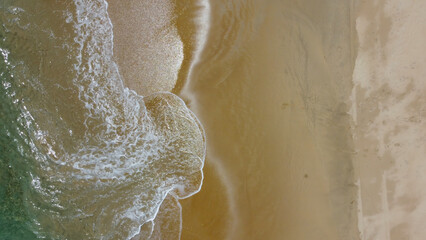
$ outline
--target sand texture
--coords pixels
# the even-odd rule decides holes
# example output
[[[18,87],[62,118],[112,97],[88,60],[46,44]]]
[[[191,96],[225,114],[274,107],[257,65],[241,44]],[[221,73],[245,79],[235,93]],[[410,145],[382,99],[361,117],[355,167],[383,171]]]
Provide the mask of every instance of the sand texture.
[[[202,190],[192,197],[181,201],[183,222],[181,238],[185,240],[212,239],[268,239],[387,240],[422,239],[426,234],[425,222],[426,208],[425,172],[426,140],[425,110],[426,102],[425,66],[426,4],[421,1],[404,2],[396,0],[362,1],[265,0],[165,1],[123,1],[110,0],[110,13],[114,29],[115,56],[126,85],[144,95],[159,91],[171,91],[182,97],[201,122],[207,136],[207,156],[204,168],[205,179]]]
[[[387,1],[361,2],[356,22],[359,41],[359,48],[353,78],[355,84],[352,97],[353,103],[352,115],[354,120],[354,134],[356,153],[357,182],[359,187],[359,228],[363,240],[375,240],[425,239],[426,233],[425,223],[426,209],[426,192],[425,188],[426,156],[426,94],[426,67],[426,41],[426,1],[401,1],[389,0]]]

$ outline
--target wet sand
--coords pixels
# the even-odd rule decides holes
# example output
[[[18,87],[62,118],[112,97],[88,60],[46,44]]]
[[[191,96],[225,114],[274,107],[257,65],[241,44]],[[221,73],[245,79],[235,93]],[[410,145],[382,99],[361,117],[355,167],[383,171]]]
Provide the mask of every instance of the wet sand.
[[[181,74],[179,81],[185,86],[178,92],[201,120],[206,132],[208,144],[204,183],[201,193],[181,202],[183,209],[183,224],[182,239],[355,239],[348,236],[355,236],[356,204],[356,190],[354,186],[351,157],[350,118],[348,114],[353,58],[351,14],[350,4],[333,1],[315,5],[310,1],[271,1],[267,3],[260,1],[211,1],[211,19],[208,37],[198,63],[186,74]],[[122,34],[133,35],[138,32],[127,32],[116,19],[124,18],[116,8],[127,8],[112,1],[109,6],[116,36]],[[128,63],[120,58],[120,51],[127,52],[126,58],[132,57],[128,53],[134,49],[126,45],[129,39],[125,37],[116,37],[115,42],[120,70]],[[185,31],[185,21],[175,23],[182,36]],[[188,13],[186,20],[190,24],[194,16]],[[141,93],[140,86],[128,84]],[[189,49],[195,49],[193,42],[189,42]]]
[[[190,106],[200,118],[205,128],[208,141],[208,153],[205,183],[201,192],[183,203],[183,239],[356,239],[356,208],[351,157],[350,118],[347,112],[351,87],[352,59],[350,5],[331,1],[323,5],[312,5],[312,1],[269,1],[236,1],[232,4],[222,1],[215,1],[212,5],[212,19],[209,37],[201,59],[182,94],[186,98],[190,99]],[[227,202],[218,201],[216,185],[225,187]],[[220,182],[209,179],[209,174],[219,176]],[[229,11],[233,12],[242,11],[241,15],[228,15]]]
[[[125,4],[115,0],[110,2],[110,12],[115,34],[115,51],[118,64],[128,86],[142,94],[163,90],[172,91],[182,97],[200,119],[205,129],[208,141],[204,183],[201,191],[192,197],[181,201],[183,216],[182,239],[328,239],[418,239],[425,235],[421,221],[426,195],[421,187],[426,181],[419,172],[425,168],[421,158],[425,155],[425,97],[425,85],[421,79],[425,62],[420,39],[424,39],[424,26],[417,24],[423,4],[419,3],[397,5],[395,1],[364,2],[329,0],[320,2],[307,0],[265,1],[259,0],[211,1],[208,34],[200,56],[195,52],[200,45],[196,35],[200,25],[197,15],[206,11],[195,1],[177,1],[173,7],[168,9],[174,17],[164,25],[173,35],[176,56],[145,55],[143,35],[148,31],[155,31],[157,25],[147,25],[143,13],[153,6],[137,5],[135,0]],[[145,59],[169,57],[179,69],[165,67],[169,74],[166,79],[147,63]],[[149,49],[154,53],[168,49],[168,42],[160,42]],[[417,14],[409,17],[411,10]]]

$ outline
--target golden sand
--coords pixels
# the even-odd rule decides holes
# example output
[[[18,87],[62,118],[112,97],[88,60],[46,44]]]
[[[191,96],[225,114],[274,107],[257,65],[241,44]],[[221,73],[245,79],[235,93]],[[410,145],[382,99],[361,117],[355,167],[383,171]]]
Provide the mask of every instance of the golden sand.
[[[211,5],[212,12],[210,34],[201,59],[182,94],[186,98],[190,99],[190,105],[205,127],[208,143],[208,153],[205,183],[201,193],[183,202],[183,239],[342,239],[355,234],[356,229],[352,223],[356,220],[356,209],[350,146],[348,104],[351,85],[352,59],[351,44],[350,5],[333,1],[316,5],[309,1],[233,1],[216,1]],[[220,188],[225,188],[224,197],[216,194]],[[209,180],[209,175],[218,176]]]

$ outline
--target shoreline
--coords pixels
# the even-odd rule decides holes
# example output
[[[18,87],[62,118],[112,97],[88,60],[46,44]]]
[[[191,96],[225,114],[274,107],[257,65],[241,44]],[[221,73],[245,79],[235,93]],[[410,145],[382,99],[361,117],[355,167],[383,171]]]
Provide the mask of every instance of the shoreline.
[[[195,33],[202,5],[178,2],[172,12],[176,15],[170,26],[175,26],[182,45],[181,65],[174,81],[159,85],[161,89],[179,95],[202,122],[208,138],[207,156],[204,171],[205,177],[201,191],[192,197],[181,201],[183,212],[182,239],[255,239],[261,237],[276,239],[285,237],[297,240],[310,239],[320,236],[327,239],[398,239],[418,236],[409,229],[417,229],[414,219],[421,219],[415,203],[426,209],[426,193],[420,191],[421,196],[416,200],[414,191],[404,190],[411,183],[418,189],[425,180],[414,179],[416,169],[405,163],[411,161],[415,167],[426,170],[421,161],[421,146],[413,140],[421,141],[424,125],[422,108],[418,114],[410,101],[420,106],[426,101],[419,92],[426,87],[420,82],[422,57],[405,45],[406,39],[396,33],[405,29],[418,33],[409,42],[421,49],[422,25],[401,28],[414,20],[399,12],[419,12],[426,7],[419,3],[398,5],[392,0],[376,4],[353,1],[342,3],[331,0],[311,6],[309,1],[300,1],[297,5],[290,1],[235,1],[231,4],[224,0],[210,3],[204,10],[210,11],[208,28],[202,45]],[[158,86],[147,90],[138,90],[142,95],[157,90]],[[128,36],[133,34],[124,28],[118,35]],[[111,19],[116,21],[124,16],[122,12]],[[397,46],[401,46],[410,54],[404,55]],[[389,72],[399,76],[403,81],[393,77]],[[406,128],[412,135],[402,134]],[[411,142],[412,146],[404,145],[404,141]],[[389,83],[379,79],[392,79]],[[400,208],[415,209],[408,212]],[[398,57],[404,60],[398,65]],[[371,136],[370,131],[375,132],[377,136]],[[415,159],[407,159],[402,153]],[[140,89],[139,85],[128,86]]]
[[[286,36],[286,31],[293,32],[294,17],[299,18],[303,25],[300,33],[309,44],[313,70],[323,78],[330,75],[320,57],[322,49],[321,42],[312,28],[311,20],[298,13],[299,9],[276,2],[265,5],[260,1],[246,5],[242,0],[234,4],[217,2],[211,4],[211,24],[204,51],[198,62],[193,62],[197,57],[192,54],[196,38],[192,35],[196,25],[190,22],[195,19],[200,8],[179,5],[173,10],[174,14],[184,12],[169,24],[176,24],[183,55],[176,80],[156,87],[141,88],[140,82],[129,79],[128,71],[136,76],[144,71],[124,67],[132,57],[129,53],[143,55],[144,49],[134,51],[134,36],[138,36],[148,29],[130,30],[125,25],[135,21],[144,22],[132,5],[119,5],[112,0],[109,10],[115,33],[114,52],[126,85],[141,94],[146,95],[159,89],[179,94],[200,119],[206,129],[208,144],[206,163],[204,169],[205,177],[202,190],[192,197],[181,201],[183,212],[182,239],[248,239],[269,236],[272,240],[285,236],[294,239],[305,239],[314,237],[319,233],[328,239],[337,239],[351,228],[346,217],[353,209],[347,206],[351,200],[338,200],[340,196],[351,199],[351,193],[332,185],[333,162],[324,162],[328,157],[318,144],[325,137],[313,137],[309,135],[327,135],[327,128],[318,129],[313,118],[318,110],[324,112],[311,102],[310,96],[326,97],[327,91],[311,92],[309,77],[298,83],[294,81],[287,71],[294,68],[297,74],[306,74],[296,64],[301,61],[298,54],[283,58],[284,63],[289,65],[286,71],[273,73],[281,66],[271,61],[271,55],[282,59],[283,55],[273,50],[271,46],[279,46],[276,36],[284,36],[290,45],[286,47],[278,47],[279,51],[299,49],[298,40],[292,41],[297,35]],[[260,85],[254,82],[252,87],[244,87],[253,95],[265,99],[258,103],[239,90],[247,77],[243,66],[253,66],[256,61],[269,68],[254,68],[252,74],[272,79],[268,85]],[[246,130],[244,119],[251,119],[250,124],[255,133],[246,140],[239,137],[237,132]],[[284,17],[290,20],[290,24],[284,25],[284,32],[271,26],[283,20],[278,10],[286,9]],[[245,7],[248,12],[240,19],[231,19],[225,10],[234,11]],[[238,58],[240,48],[250,49],[257,58]],[[265,20],[250,9],[273,14]],[[267,87],[278,84],[282,88],[282,80],[290,85],[282,90]],[[243,30],[237,35],[225,36],[228,26],[233,31]],[[265,204],[273,200],[276,210],[272,212]],[[260,160],[262,153],[269,155],[264,165]],[[230,37],[230,45],[220,40],[221,36]],[[328,61],[339,61],[338,56],[328,55]],[[289,159],[279,163],[278,158],[292,155]],[[233,145],[242,147],[243,151],[238,150],[236,156]],[[265,221],[269,211],[272,216],[272,222]],[[268,179],[262,180],[262,174],[272,174]],[[333,210],[328,201],[333,201],[337,209]],[[261,227],[262,231],[254,232],[254,226]],[[156,84],[155,80],[148,80],[149,86]],[[242,164],[241,160],[249,160],[249,165]],[[264,113],[271,116],[269,120],[263,118]],[[261,28],[258,21],[267,21]],[[271,36],[273,43],[268,39],[261,36]],[[336,111],[344,111],[344,107],[338,107]],[[222,101],[215,96],[226,96]],[[310,158],[306,164],[299,161]],[[284,125],[276,121],[283,118]],[[257,111],[267,111],[258,116]],[[264,138],[260,143],[254,138]],[[326,100],[325,105],[335,102]],[[276,143],[280,143],[287,147],[282,148]],[[254,108],[254,112],[243,110]],[[333,160],[340,157],[330,155]],[[252,144],[252,150],[245,147]],[[227,20],[231,25],[223,25]],[[286,96],[278,96],[284,91]],[[342,179],[350,177],[342,174]],[[252,156],[246,155],[254,150]],[[232,115],[237,109],[238,115]],[[266,148],[258,152],[259,147]],[[330,195],[330,191],[339,191]],[[238,127],[238,120],[243,128]],[[342,76],[346,73],[336,72]],[[335,95],[339,100],[343,97]],[[241,97],[243,102],[237,103]],[[220,108],[226,110],[218,112]],[[344,165],[336,167],[342,169]]]
[[[189,80],[190,80],[193,68],[199,63],[201,55],[205,46],[208,36],[210,25],[211,10],[209,0],[199,0],[195,3],[189,4],[190,7],[183,2],[176,2],[175,13],[178,17],[176,21],[176,27],[181,38],[184,44],[184,57],[177,81],[172,90],[173,93],[179,94]]]
[[[349,204],[353,194],[330,184],[337,175],[332,168],[343,169],[344,165],[334,166],[337,162],[323,162],[328,158],[338,160],[338,156],[327,155],[318,144],[324,137],[311,137],[312,132],[317,136],[329,134],[327,128],[317,128],[313,114],[318,111],[331,115],[318,108],[308,97],[316,95],[324,99],[328,91],[311,92],[309,82],[292,82],[291,77],[287,71],[274,73],[280,66],[270,60],[272,55],[281,59],[282,54],[275,53],[271,46],[280,46],[276,39],[278,35],[286,36],[286,31],[292,31],[295,16],[304,24],[300,33],[310,45],[314,69],[323,79],[330,75],[320,57],[323,46],[312,26],[311,20],[298,13],[299,9],[291,10],[291,6],[272,3],[267,8],[259,1],[250,6],[241,1],[238,6],[216,1],[211,7],[210,33],[206,39],[204,52],[198,56],[193,55],[196,49],[195,24],[191,24],[201,10],[194,5],[176,5],[172,12],[178,14],[169,27],[176,24],[183,55],[175,80],[157,86],[154,79],[148,80],[148,88],[141,87],[142,78],[135,82],[129,76],[143,76],[143,69],[125,68],[133,54],[144,54],[145,48],[134,51],[133,47],[137,46],[134,36],[140,37],[142,33],[151,29],[130,29],[126,25],[135,21],[143,24],[144,20],[131,4],[121,6],[115,1],[111,1],[109,10],[115,33],[114,52],[126,85],[144,95],[160,90],[171,91],[181,96],[200,119],[206,129],[208,144],[206,163],[204,169],[205,177],[201,191],[192,197],[181,201],[183,212],[182,239],[248,239],[268,236],[273,239],[285,236],[294,239],[307,239],[318,235],[307,236],[312,232],[323,234],[328,239],[337,239],[343,234],[352,234],[349,216],[353,210]],[[278,84],[282,88],[282,80],[291,85],[284,90],[287,96],[279,96],[283,91],[252,82],[254,88],[249,87],[244,91],[251,91],[253,96],[264,98],[260,103],[252,100],[238,90],[247,77],[244,68],[236,67],[236,73],[232,73],[228,65],[252,66],[256,61],[272,68],[252,70],[254,75],[271,78],[270,86]],[[263,20],[251,10],[237,22],[228,16],[222,7],[227,5],[228,10],[237,11],[237,7],[275,13]],[[251,127],[255,132],[247,141],[234,134],[247,128],[239,129],[237,122],[229,124],[228,120],[237,119],[242,123],[251,118]],[[230,45],[221,46],[217,44],[227,44],[220,41],[227,27],[220,21],[230,21],[232,31],[243,30],[237,38],[231,38]],[[245,102],[236,103],[235,107],[246,109],[255,108],[253,113],[238,110],[240,116],[229,114],[236,110],[217,112],[221,105],[235,104],[236,97],[243,98]],[[302,74],[309,74],[290,62],[298,64],[300,52],[283,59],[289,70],[294,69]],[[250,156],[243,152],[236,156],[232,147],[234,142],[248,153],[252,151],[244,146],[253,144],[254,149],[260,147],[265,149]],[[283,21],[278,10],[288,8],[283,19],[290,19],[290,25],[284,26],[284,33],[272,27],[274,23]],[[265,221],[266,213],[272,210],[262,204],[272,200],[277,209],[273,213],[272,222]],[[236,46],[249,49],[258,59],[235,57],[241,54]],[[286,41],[291,44],[286,48],[279,47],[280,51],[300,48],[292,39],[298,35],[291,35]],[[261,153],[270,155],[265,165],[258,161]],[[252,115],[264,110],[271,118],[267,121],[260,115]],[[328,61],[339,61],[338,56],[328,55]],[[289,156],[294,156],[280,164],[278,158]],[[268,181],[262,180],[262,174],[272,174]],[[260,225],[265,230],[253,232],[254,226]],[[336,100],[326,100],[323,104],[332,106]],[[268,121],[272,122],[279,131],[275,134]],[[275,143],[268,147],[272,140],[285,145],[284,149]],[[240,165],[243,159],[249,160],[249,166]],[[257,21],[266,21],[263,31]],[[350,173],[338,178],[351,180]],[[329,204],[331,200],[338,208],[333,210]],[[266,139],[260,143],[254,139],[260,137]],[[229,78],[234,78],[235,84],[230,85]],[[346,108],[337,107],[336,114]],[[253,209],[262,217],[254,217]],[[260,36],[272,36],[272,45],[269,39]],[[132,63],[136,65],[147,63],[142,61]],[[216,96],[226,96],[222,102]],[[216,121],[222,121],[219,125],[211,124]],[[310,159],[307,163],[299,162],[304,159]],[[300,178],[293,178],[294,174],[300,174]],[[267,188],[261,189],[259,184],[264,184]],[[284,125],[275,121],[283,119]],[[347,73],[336,73],[347,77]],[[339,200],[343,196],[349,200]],[[298,186],[307,188],[301,191]],[[335,95],[339,100],[344,97]],[[265,32],[253,35],[257,31]],[[207,63],[214,58],[215,62]],[[214,112],[206,112],[207,108]],[[307,78],[302,81],[312,81]],[[332,191],[339,191],[330,195]],[[303,222],[306,217],[309,221]]]

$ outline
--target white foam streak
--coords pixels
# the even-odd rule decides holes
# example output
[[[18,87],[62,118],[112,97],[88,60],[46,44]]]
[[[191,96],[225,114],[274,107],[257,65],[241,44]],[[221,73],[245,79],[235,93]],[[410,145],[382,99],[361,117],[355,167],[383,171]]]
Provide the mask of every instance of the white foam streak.
[[[197,42],[196,47],[194,51],[194,57],[190,65],[188,73],[188,77],[187,82],[191,80],[193,72],[194,67],[199,63],[201,56],[206,44],[208,37],[210,29],[211,15],[211,10],[210,1],[208,0],[200,0],[198,1],[200,8],[201,6],[202,10],[196,18],[198,25],[196,40]]]

